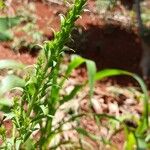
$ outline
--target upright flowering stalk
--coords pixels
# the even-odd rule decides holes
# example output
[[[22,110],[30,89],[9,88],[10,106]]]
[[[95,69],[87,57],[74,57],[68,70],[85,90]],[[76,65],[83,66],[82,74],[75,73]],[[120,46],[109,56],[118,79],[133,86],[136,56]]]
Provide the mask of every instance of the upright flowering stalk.
[[[86,0],[75,0],[74,4],[70,8],[66,16],[61,15],[61,27],[60,31],[55,33],[54,40],[50,41],[44,43],[41,54],[40,54],[34,70],[33,74],[28,77],[26,84],[23,90],[23,93],[21,99],[21,108],[19,103],[15,103],[13,120],[14,124],[14,131],[18,131],[19,135],[20,136],[14,137],[14,144],[18,144],[17,139],[22,146],[30,137],[33,131],[37,130],[37,125],[40,133],[40,138],[35,145],[43,149],[47,149],[47,145],[51,140],[55,133],[52,129],[52,121],[54,116],[57,109],[60,104],[60,96],[59,92],[61,87],[59,85],[59,77],[60,65],[62,58],[62,54],[64,51],[64,47],[66,43],[69,39],[71,35],[70,35],[74,27],[75,22],[80,16],[82,12],[86,2]],[[26,110],[25,111],[24,106],[26,106]]]

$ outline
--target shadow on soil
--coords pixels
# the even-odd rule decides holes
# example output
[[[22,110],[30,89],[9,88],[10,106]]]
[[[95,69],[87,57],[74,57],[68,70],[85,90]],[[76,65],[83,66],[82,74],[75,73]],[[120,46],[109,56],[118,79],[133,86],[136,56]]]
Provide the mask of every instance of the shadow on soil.
[[[76,53],[86,58],[91,59],[95,61],[98,69],[99,70],[107,68],[114,68],[121,69],[133,72],[138,74],[141,75],[141,71],[139,65],[141,57],[142,51],[140,40],[138,36],[133,30],[129,29],[128,30],[118,25],[111,24],[107,24],[103,26],[97,26],[91,25],[89,24],[87,29],[84,29],[80,27],[73,31],[72,34],[73,40],[76,42],[69,42],[69,47],[70,47],[76,51]],[[117,80],[122,83],[129,82],[130,80],[129,78],[125,77],[117,77]]]

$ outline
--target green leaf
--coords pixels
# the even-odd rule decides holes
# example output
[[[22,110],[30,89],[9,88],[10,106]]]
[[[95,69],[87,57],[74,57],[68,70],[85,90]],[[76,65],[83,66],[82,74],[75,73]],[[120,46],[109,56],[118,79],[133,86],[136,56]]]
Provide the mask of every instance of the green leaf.
[[[8,99],[3,98],[1,99],[0,100],[0,106],[6,106],[10,107],[14,104],[13,103],[12,101]]]
[[[146,142],[150,143],[150,134],[148,134],[145,139]]]
[[[60,102],[61,105],[66,102],[72,99],[78,92],[79,90],[80,92],[81,88],[85,85],[76,85],[72,91],[71,91],[69,95],[65,95],[61,101]]]
[[[4,41],[11,40],[13,38],[13,34],[11,30],[8,30],[15,26],[19,24],[21,22],[20,17],[16,17],[18,16],[14,17],[0,17],[0,41]]]
[[[137,140],[137,150],[147,150],[148,148],[148,146],[144,139],[140,138],[135,139]]]
[[[95,78],[95,80],[100,80],[107,77],[119,75],[128,75],[128,72],[122,70],[116,69],[107,69],[100,71],[96,73]]]
[[[93,94],[94,86],[95,82],[96,68],[95,62],[90,60],[86,60],[86,64],[88,73],[88,79],[90,90],[90,100],[92,98]]]
[[[78,67],[85,62],[85,59],[77,55],[72,55],[72,59],[69,65],[68,66],[68,67],[65,73],[65,78],[62,79],[60,83],[60,86],[61,88],[64,83],[66,79],[67,79],[74,69]]]
[[[82,128],[75,128],[76,131],[80,134],[90,138],[94,140],[97,140],[102,141],[101,137],[97,136],[93,135],[95,134],[89,133],[89,132]]]
[[[28,94],[32,96],[33,95],[34,95],[36,91],[36,87],[35,82],[36,84],[36,80],[33,76],[31,79],[26,82],[26,86],[28,91]]]
[[[16,150],[19,150],[20,148],[20,147],[22,140],[18,139],[16,141],[16,147],[15,145]]]
[[[133,150],[136,143],[134,134],[131,132],[127,134],[127,141],[125,143],[125,148],[123,149],[128,150]]]
[[[63,24],[65,20],[65,16],[63,14],[59,14],[61,23],[63,26]]]
[[[102,118],[107,118],[118,122],[122,122],[114,116],[110,115],[104,113],[100,114],[93,113],[93,115],[94,115],[101,119]]]
[[[141,134],[143,133],[148,129],[149,125],[148,114],[149,114],[149,110],[148,108],[149,104],[148,100],[149,101],[148,91],[146,86],[143,80],[137,75],[136,74],[121,70],[117,69],[106,69],[101,71],[100,71],[96,73],[95,77],[95,81],[100,80],[107,77],[121,75],[127,75],[133,77],[139,84],[144,94],[144,111],[143,115],[141,119],[140,125],[137,132],[139,133],[137,134]]]
[[[69,76],[74,69],[78,67],[85,62],[85,59],[79,56],[75,55],[74,54],[72,58],[74,59],[72,59],[70,64],[69,64],[65,75],[68,76]]]
[[[22,79],[14,75],[10,75],[6,76],[6,77],[2,79],[0,86],[0,95],[2,95],[6,92],[14,88],[19,87],[24,87],[25,83],[26,82]]]
[[[26,149],[27,150],[35,150],[34,141],[33,139],[28,138],[27,140],[23,145]],[[20,145],[18,148],[18,150],[20,149]],[[19,144],[21,144],[20,142]]]
[[[48,114],[48,106],[42,105],[40,105],[40,107],[42,111],[45,116]]]
[[[13,36],[13,33],[9,30],[5,30],[7,31],[2,32],[4,31],[0,31],[0,41],[5,41],[12,40]]]
[[[14,17],[0,17],[0,32],[4,32],[9,29],[17,25],[21,22],[20,17],[16,17],[18,16]]]
[[[13,105],[13,101],[9,99],[3,98],[1,98],[0,101],[0,111],[4,112],[5,113],[10,113],[11,111],[11,109],[10,109]]]
[[[15,117],[15,114],[12,112],[8,113],[5,113],[4,116],[7,117],[3,120],[9,120]]]
[[[5,6],[4,0],[0,0],[0,9],[3,9]]]
[[[0,60],[0,69],[22,69],[26,66],[24,65],[23,64],[18,62],[14,60],[4,59],[5,60]]]

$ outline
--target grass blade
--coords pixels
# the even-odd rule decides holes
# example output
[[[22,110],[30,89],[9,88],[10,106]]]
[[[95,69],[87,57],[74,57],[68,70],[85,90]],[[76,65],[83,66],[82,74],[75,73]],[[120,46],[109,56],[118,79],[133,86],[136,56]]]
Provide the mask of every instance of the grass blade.
[[[86,64],[88,73],[88,79],[90,90],[90,100],[92,98],[93,94],[94,86],[95,82],[95,78],[94,80],[96,73],[96,67],[95,62],[90,60],[86,60]]]
[[[22,79],[14,75],[7,75],[6,77],[2,79],[0,86],[0,95],[2,95],[6,92],[14,88],[19,87],[23,87],[25,85],[25,81]]]
[[[129,133],[127,133],[127,138],[126,142],[124,146],[125,148],[123,149],[128,150],[133,150],[135,148],[133,146],[136,144],[135,137],[133,133],[131,132]]]
[[[21,69],[25,67],[25,65],[23,65],[23,64],[18,62],[14,60],[6,59],[2,60],[0,60],[0,69],[17,69],[15,68],[20,69]]]
[[[144,94],[144,111],[143,115],[141,119],[141,123],[139,127],[138,134],[145,133],[143,132],[147,130],[149,126],[149,122],[148,118],[149,112],[148,105],[149,107],[149,98],[147,88],[143,80],[137,75],[136,74],[121,70],[117,69],[106,69],[101,71],[100,71],[96,73],[95,78],[96,82],[98,80],[100,80],[107,77],[121,75],[125,75],[130,76],[136,80],[139,84]]]
[[[78,90],[79,92],[84,85],[76,85],[72,91],[71,90],[70,94],[64,96],[62,100],[60,101],[60,105],[61,105],[66,102],[72,99],[73,99],[73,98],[78,92]]]

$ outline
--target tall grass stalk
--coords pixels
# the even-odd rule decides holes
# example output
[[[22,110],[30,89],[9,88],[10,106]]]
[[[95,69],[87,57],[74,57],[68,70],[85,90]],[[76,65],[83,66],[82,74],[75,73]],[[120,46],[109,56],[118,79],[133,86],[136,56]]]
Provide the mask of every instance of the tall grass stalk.
[[[55,37],[53,41],[49,41],[44,44],[42,51],[35,66],[35,70],[33,73],[33,75],[28,77],[26,84],[23,90],[21,101],[21,108],[16,100],[13,111],[15,115],[14,114],[13,120],[16,130],[20,134],[13,140],[17,147],[20,142],[19,146],[25,143],[29,138],[34,130],[37,130],[36,125],[39,124],[40,136],[41,134],[39,141],[35,145],[41,149],[47,149],[48,145],[55,134],[55,131],[52,130],[52,121],[56,111],[60,103],[60,97],[59,92],[61,88],[59,85],[59,78],[60,64],[62,59],[62,55],[64,51],[63,49],[70,36],[71,31],[73,30],[75,21],[79,18],[83,10],[86,0],[75,0],[74,4],[70,8],[66,17],[61,14],[61,27],[60,32],[55,33]],[[26,106],[26,109],[23,108]]]
[[[86,0],[75,0],[74,4],[70,8],[66,17],[61,14],[61,27],[60,32],[55,33],[55,38],[51,41],[45,42],[43,46],[41,46],[42,50],[34,67],[32,74],[30,72],[25,82],[19,78],[14,75],[6,76],[3,80],[3,84],[0,84],[0,95],[2,95],[7,91],[11,89],[16,86],[23,87],[22,91],[22,96],[14,98],[14,104],[9,103],[5,101],[1,102],[2,104],[10,106],[7,108],[13,107],[9,114],[5,114],[5,117],[10,119],[13,121],[12,138],[7,138],[5,129],[0,126],[0,133],[3,140],[3,144],[1,148],[9,150],[10,149],[18,150],[21,149],[56,149],[63,144],[70,144],[75,145],[70,141],[60,141],[52,145],[52,142],[56,135],[63,132],[61,127],[65,124],[83,116],[92,116],[96,121],[98,127],[100,126],[99,122],[98,122],[100,118],[105,118],[114,120],[125,126],[127,137],[125,143],[125,149],[132,150],[136,144],[137,149],[145,149],[149,148],[149,141],[150,137],[148,136],[149,130],[149,96],[145,84],[141,78],[134,74],[126,71],[114,69],[108,69],[97,72],[95,63],[93,61],[85,59],[81,57],[75,57],[68,66],[68,67],[62,77],[60,72],[61,68],[60,64],[63,58],[64,47],[67,41],[69,40],[71,31],[73,30],[75,21],[79,18],[83,10]],[[139,84],[143,93],[144,107],[142,116],[138,119],[137,124],[138,127],[132,131],[124,122],[125,121],[112,116],[105,114],[96,114],[92,112],[92,108],[89,112],[90,113],[73,115],[68,120],[64,120],[58,124],[55,128],[53,122],[54,121],[56,112],[61,105],[68,101],[72,99],[81,88],[89,82],[89,98],[91,101],[93,96],[94,90],[94,85],[96,81],[111,76],[115,76],[117,75],[127,75],[133,77]],[[60,94],[60,90],[62,89],[66,79],[68,78],[72,71],[82,63],[86,63],[88,72],[88,81],[80,85],[75,86],[73,90],[67,95],[63,96]],[[4,61],[0,61],[0,69],[9,68],[7,69],[18,68],[23,69],[25,67],[13,61]],[[73,128],[80,134],[95,140],[105,143],[103,137],[98,137],[88,132],[80,127]],[[80,149],[83,149],[83,140],[79,138]],[[34,135],[34,131],[39,134],[37,137],[33,137]],[[93,108],[92,103],[90,103],[89,107]],[[7,85],[7,83],[11,83],[11,85]]]

